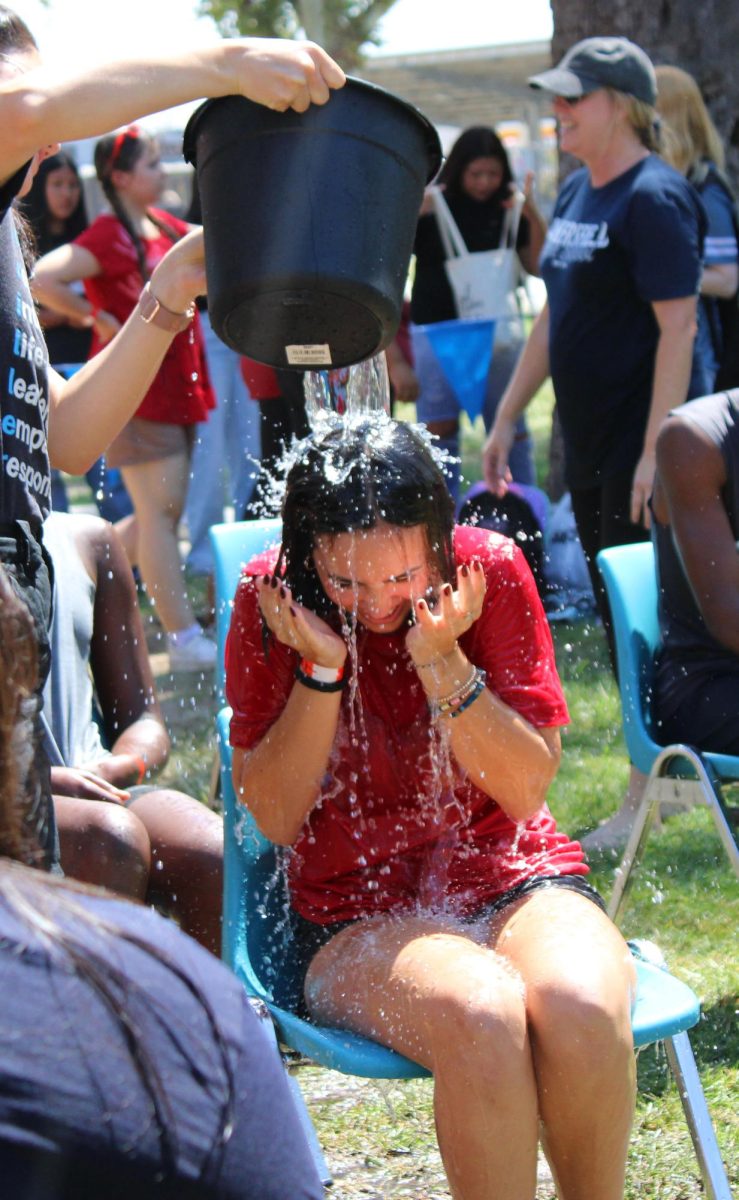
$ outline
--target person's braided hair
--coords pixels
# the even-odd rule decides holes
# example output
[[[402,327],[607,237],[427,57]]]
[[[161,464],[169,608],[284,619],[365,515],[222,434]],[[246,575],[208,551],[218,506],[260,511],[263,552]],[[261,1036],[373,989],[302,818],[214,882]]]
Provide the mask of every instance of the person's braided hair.
[[[128,214],[112,179],[114,170],[132,171],[145,152],[157,144],[155,140],[135,127],[131,127],[120,134],[107,135],[96,143],[94,154],[94,163],[97,177],[113,212],[131,238],[136,254],[140,274],[144,284],[149,278],[150,273],[147,268],[145,246]],[[158,229],[174,243],[182,236],[175,228],[155,214],[152,210],[147,210],[147,216]]]

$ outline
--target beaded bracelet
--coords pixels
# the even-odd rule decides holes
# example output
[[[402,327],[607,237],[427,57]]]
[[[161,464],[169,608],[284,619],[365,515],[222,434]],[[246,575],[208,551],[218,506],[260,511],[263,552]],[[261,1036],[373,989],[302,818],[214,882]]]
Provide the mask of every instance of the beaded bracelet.
[[[431,707],[441,713],[443,713],[456,706],[462,701],[474,686],[476,681],[476,668],[473,667],[470,675],[467,680],[455,688],[445,696],[431,702]]]
[[[462,702],[455,708],[449,711],[448,715],[452,718],[456,718],[476,700],[485,689],[486,673],[481,670],[476,673],[476,680],[475,685],[472,690]]]
[[[470,677],[463,685],[438,702],[431,702],[430,706],[433,718],[443,715],[455,716],[475,700],[484,687],[486,679],[486,673],[478,668],[474,668]]]

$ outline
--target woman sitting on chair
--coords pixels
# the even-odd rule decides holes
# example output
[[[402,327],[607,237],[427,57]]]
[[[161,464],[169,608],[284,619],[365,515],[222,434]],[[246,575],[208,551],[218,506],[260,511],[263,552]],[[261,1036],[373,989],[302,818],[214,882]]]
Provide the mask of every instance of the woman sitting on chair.
[[[539,1127],[562,1197],[621,1198],[634,1095],[634,1065],[630,1020],[634,975],[627,948],[590,885],[580,846],[558,831],[544,800],[560,759],[559,727],[568,720],[548,630],[533,579],[519,549],[498,534],[453,526],[453,504],[428,448],[410,426],[384,419],[334,428],[306,443],[288,477],[281,551],[250,563],[238,589],[226,654],[235,789],[266,837],[288,850],[292,938],[280,976],[302,975],[308,1016],[374,1038],[433,1071],[439,1143],[454,1198],[534,1197]]]

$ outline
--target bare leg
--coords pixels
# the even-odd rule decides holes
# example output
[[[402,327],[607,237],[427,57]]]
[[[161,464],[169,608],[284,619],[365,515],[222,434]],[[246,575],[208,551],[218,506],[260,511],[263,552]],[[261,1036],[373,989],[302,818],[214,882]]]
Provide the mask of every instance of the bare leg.
[[[635,1066],[630,1017],[636,975],[629,950],[613,924],[591,901],[565,889],[543,889],[505,910],[494,927],[492,945],[516,967],[526,984],[527,1015],[546,1150],[562,1200],[622,1200],[626,1158],[634,1108]]]
[[[145,898],[150,864],[150,846],[146,831],[137,817],[126,809],[114,804],[65,796],[54,796],[54,807],[60,840],[61,864],[66,874],[82,882],[104,887],[121,895],[138,899]]]
[[[176,632],[189,628],[194,623],[194,614],[187,596],[179,550],[177,532],[187,489],[189,456],[184,452],[163,459],[121,468],[125,484],[135,508],[138,531],[138,567],[166,632]]]
[[[520,979],[493,952],[471,940],[458,927],[434,918],[409,917],[372,920],[342,931],[315,956],[308,973],[306,995],[311,1012],[317,1019],[368,1035],[428,1067],[434,1074],[436,1128],[440,1147],[454,1200],[531,1200],[535,1191],[538,1126],[536,1090]]]
[[[223,826],[221,817],[195,799],[177,791],[162,789],[135,796],[126,807],[142,823],[150,839],[152,860],[147,899],[151,902],[160,902],[169,910],[185,931],[216,955],[220,955],[221,933],[223,861]]]

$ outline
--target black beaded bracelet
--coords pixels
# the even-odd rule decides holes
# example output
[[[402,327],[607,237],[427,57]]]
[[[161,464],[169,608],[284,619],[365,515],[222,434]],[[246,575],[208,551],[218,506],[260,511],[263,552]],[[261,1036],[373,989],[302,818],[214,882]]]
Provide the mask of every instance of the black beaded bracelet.
[[[346,684],[346,676],[334,682],[325,682],[307,675],[298,667],[295,672],[295,679],[307,688],[313,690],[326,693],[331,693],[343,690]]]

